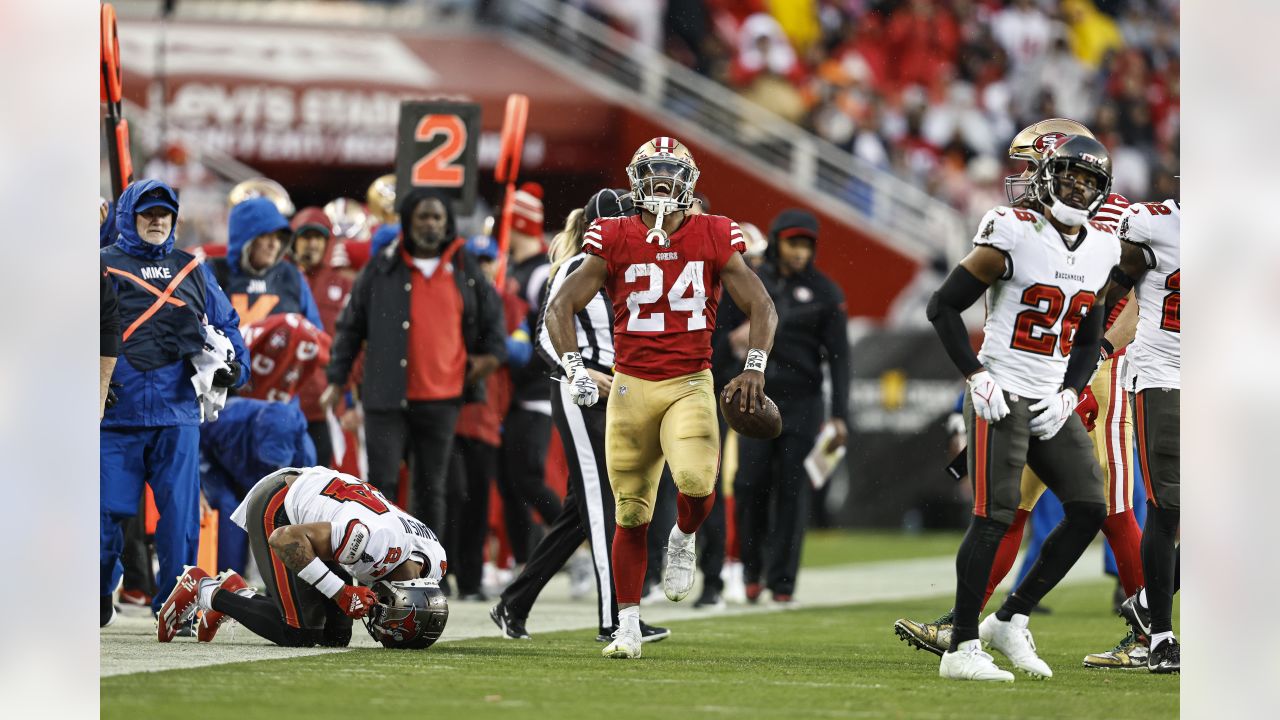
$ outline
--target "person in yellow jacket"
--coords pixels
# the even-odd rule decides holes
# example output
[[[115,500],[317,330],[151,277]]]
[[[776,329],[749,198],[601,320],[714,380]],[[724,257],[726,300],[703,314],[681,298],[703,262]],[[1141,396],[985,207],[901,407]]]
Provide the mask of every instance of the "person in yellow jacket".
[[[1093,0],[1063,0],[1061,7],[1062,15],[1068,26],[1068,38],[1073,52],[1078,59],[1091,69],[1096,69],[1108,53],[1122,48],[1124,44],[1122,35],[1116,23],[1107,15],[1098,10]]]

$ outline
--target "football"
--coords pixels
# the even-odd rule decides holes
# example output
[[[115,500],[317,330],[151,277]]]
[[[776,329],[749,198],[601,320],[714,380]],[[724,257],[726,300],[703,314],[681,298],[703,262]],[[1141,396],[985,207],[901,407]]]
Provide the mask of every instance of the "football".
[[[770,439],[778,437],[782,430],[782,422],[780,412],[776,405],[768,396],[764,397],[763,408],[758,408],[755,413],[739,411],[738,390],[733,396],[726,399],[723,393],[720,394],[720,410],[728,425],[742,436],[758,439]]]

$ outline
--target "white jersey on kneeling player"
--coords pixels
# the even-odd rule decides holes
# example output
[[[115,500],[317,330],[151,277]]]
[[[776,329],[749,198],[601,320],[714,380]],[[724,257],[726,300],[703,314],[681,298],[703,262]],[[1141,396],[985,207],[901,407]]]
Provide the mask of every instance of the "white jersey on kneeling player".
[[[360,558],[344,566],[364,584],[373,584],[408,559],[423,564],[422,577],[439,580],[446,566],[446,554],[433,531],[392,503],[374,487],[352,476],[324,467],[289,470],[302,473],[290,486],[284,500],[285,511],[292,524],[326,522],[331,524],[331,548],[335,558],[340,556],[355,522],[363,523],[371,534]]]
[[[1122,217],[1119,232],[1120,240],[1139,245],[1142,249],[1148,270],[1136,286],[1135,291],[1139,304],[1139,317],[1136,336],[1128,352],[1130,360],[1130,378],[1134,391],[1156,388],[1180,389],[1180,209],[1176,201],[1168,200],[1163,203],[1134,203]]]
[[[1075,332],[1120,259],[1120,244],[1113,230],[1104,223],[1091,221],[1081,228],[1073,250],[1049,220],[1035,210],[999,206],[988,212],[982,220],[973,244],[991,246],[1006,256],[1006,272],[986,293],[987,316],[979,359],[1003,389],[1010,393],[1040,400],[1059,392]]]

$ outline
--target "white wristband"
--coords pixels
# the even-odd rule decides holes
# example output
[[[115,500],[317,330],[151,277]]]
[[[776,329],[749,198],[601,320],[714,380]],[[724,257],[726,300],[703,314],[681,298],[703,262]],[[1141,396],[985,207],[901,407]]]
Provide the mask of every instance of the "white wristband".
[[[566,352],[561,356],[560,363],[566,374],[571,380],[574,376],[576,371],[584,367],[580,352]]]
[[[297,573],[298,577],[310,584],[326,596],[332,598],[346,585],[343,580],[329,570],[329,569],[317,556],[307,566]]]
[[[750,349],[747,354],[744,370],[756,370],[764,373],[767,363],[767,353],[759,349]]]

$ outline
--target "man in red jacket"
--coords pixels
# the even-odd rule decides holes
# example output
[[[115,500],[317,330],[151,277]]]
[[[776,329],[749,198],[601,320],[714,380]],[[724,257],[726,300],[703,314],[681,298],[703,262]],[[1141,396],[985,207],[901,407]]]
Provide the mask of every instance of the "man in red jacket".
[[[331,338],[335,336],[335,327],[337,316],[348,301],[353,281],[349,276],[334,268],[332,262],[333,247],[331,222],[319,207],[306,207],[293,216],[291,252],[294,261],[304,274],[311,288],[325,331]],[[317,465],[330,465],[333,460],[333,450],[324,409],[319,402],[319,397],[326,387],[323,364],[307,375],[298,391],[301,406],[308,423],[308,434],[314,442],[317,453]]]

